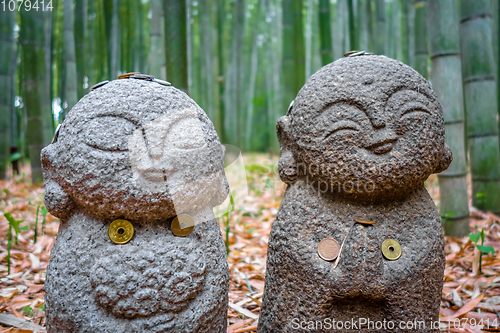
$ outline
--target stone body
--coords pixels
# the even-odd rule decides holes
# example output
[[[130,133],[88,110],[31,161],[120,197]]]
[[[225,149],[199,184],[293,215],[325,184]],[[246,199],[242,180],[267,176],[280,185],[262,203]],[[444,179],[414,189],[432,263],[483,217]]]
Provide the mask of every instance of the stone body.
[[[441,107],[428,82],[411,68],[397,61],[382,56],[365,55],[341,59],[322,68],[309,79],[299,93],[287,115],[279,119],[277,127],[281,150],[279,166],[280,177],[288,186],[270,235],[268,253],[264,298],[260,314],[258,332],[323,332],[331,330],[358,332],[438,332],[439,308],[445,263],[443,234],[439,216],[433,201],[424,187],[424,182],[430,174],[444,171],[451,161],[451,152],[444,142],[444,124]],[[318,256],[317,247],[323,238],[335,238],[340,245],[347,235],[336,269],[334,261],[325,261]],[[380,247],[385,239],[395,239],[402,246],[402,256],[392,262],[384,258]],[[387,323],[382,327],[367,326],[369,321]],[[354,219],[376,222],[372,225],[354,223]],[[411,328],[403,325],[408,321],[422,322]]]
[[[89,93],[76,104],[66,117],[57,140],[42,151],[42,162],[46,191],[44,201],[48,211],[61,219],[61,226],[52,250],[45,283],[47,327],[48,333],[101,332],[226,332],[229,274],[224,244],[218,224],[213,215],[212,208],[224,201],[229,189],[224,173],[224,148],[220,143],[212,123],[201,108],[181,90],[154,82],[130,78],[113,81]],[[133,224],[135,233],[130,242],[122,245],[113,243],[108,236],[108,227],[116,219],[126,219]],[[170,228],[173,218],[180,213],[191,215],[195,222],[194,231],[186,237],[175,237]]]

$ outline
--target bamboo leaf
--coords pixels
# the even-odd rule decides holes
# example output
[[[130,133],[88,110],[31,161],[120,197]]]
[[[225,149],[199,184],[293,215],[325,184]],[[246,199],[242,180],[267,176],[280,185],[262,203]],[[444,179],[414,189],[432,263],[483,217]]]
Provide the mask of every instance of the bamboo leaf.
[[[484,253],[489,253],[493,254],[495,253],[495,249],[491,246],[477,245],[476,246],[477,248]]]
[[[469,234],[469,238],[475,243],[477,243],[480,237],[480,232],[472,234]]]

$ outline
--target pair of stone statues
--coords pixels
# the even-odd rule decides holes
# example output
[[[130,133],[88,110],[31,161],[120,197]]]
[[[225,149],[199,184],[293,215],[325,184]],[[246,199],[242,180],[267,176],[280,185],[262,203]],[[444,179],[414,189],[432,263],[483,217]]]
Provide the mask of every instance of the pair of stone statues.
[[[260,314],[258,332],[322,332],[331,329],[359,332],[380,330],[377,322],[394,323],[386,331],[406,331],[400,324],[409,321],[424,322],[424,326],[407,331],[436,332],[444,267],[444,242],[439,216],[423,184],[429,175],[447,169],[452,156],[444,141],[444,124],[440,105],[428,82],[410,67],[386,57],[357,53],[325,66],[312,76],[298,94],[293,105],[278,122],[277,132],[281,148],[280,177],[288,186],[270,235],[264,298]],[[45,284],[48,333],[101,332],[226,332],[229,274],[223,239],[211,209],[226,199],[229,189],[224,173],[224,151],[213,125],[202,109],[184,93],[147,75],[137,75],[98,86],[78,102],[68,114],[55,142],[42,151],[46,208],[61,220],[61,227],[52,251]]]

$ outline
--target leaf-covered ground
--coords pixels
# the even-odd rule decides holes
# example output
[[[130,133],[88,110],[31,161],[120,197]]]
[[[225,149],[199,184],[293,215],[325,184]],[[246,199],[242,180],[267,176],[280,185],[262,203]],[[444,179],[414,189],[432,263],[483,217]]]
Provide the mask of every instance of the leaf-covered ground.
[[[24,167],[22,175],[10,177],[0,184],[0,332],[37,332],[36,325],[22,329],[11,326],[20,324],[6,324],[4,314],[13,316],[41,326],[45,326],[44,307],[44,287],[45,273],[51,248],[58,230],[58,219],[48,214],[43,219],[43,187],[30,184],[29,167]],[[255,332],[264,288],[266,254],[270,229],[279,207],[284,190],[284,184],[280,182],[275,165],[278,158],[265,155],[249,154],[244,158],[249,190],[244,201],[229,216],[229,254],[228,258],[231,277],[229,296],[230,306],[228,313],[228,332]],[[492,213],[479,211],[471,207],[471,234],[485,230],[484,246],[493,246],[496,254],[482,256],[481,272],[479,269],[479,252],[468,237],[460,238],[446,237],[446,271],[441,306],[442,332],[500,332],[500,255],[500,218]],[[21,229],[17,242],[13,238],[11,253],[11,271],[8,275],[7,254],[8,222],[4,215],[9,212],[16,221],[23,220],[19,225]],[[438,205],[439,193],[436,176],[432,176],[427,182],[427,188]],[[226,218],[219,218],[222,233],[226,239]],[[36,223],[38,232],[36,244],[34,240]]]

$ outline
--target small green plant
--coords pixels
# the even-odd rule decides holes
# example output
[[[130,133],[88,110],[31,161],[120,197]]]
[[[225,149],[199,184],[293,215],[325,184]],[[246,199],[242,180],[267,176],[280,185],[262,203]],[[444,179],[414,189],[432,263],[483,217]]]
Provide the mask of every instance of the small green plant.
[[[477,192],[475,196],[479,207],[477,208],[483,209],[486,202],[486,198],[487,194],[482,192]]]
[[[266,184],[265,183],[265,188],[272,188],[271,182],[271,178],[269,177],[267,177]]]
[[[15,233],[15,241],[17,245],[18,240],[18,236],[20,232],[21,228],[18,226],[25,220],[15,220],[10,213],[4,213],[4,217],[8,220],[9,226],[7,234],[7,256],[8,270],[8,274],[10,274],[11,266],[10,257],[11,259],[11,253],[10,255],[13,240],[12,229],[14,229]],[[27,230],[27,225],[24,229],[23,227],[22,230]]]
[[[11,163],[18,160],[22,158],[22,154],[19,152],[15,152],[14,154],[10,155],[9,159],[9,163]]]
[[[32,317],[33,315],[33,310],[30,306],[26,306],[20,309],[23,311],[23,312],[25,316]]]
[[[481,272],[482,262],[482,257],[483,253],[489,254],[488,253],[494,254],[495,252],[494,248],[491,246],[484,246],[485,235],[484,230],[483,228],[481,231],[476,233],[470,234],[468,235],[469,239],[473,242],[476,248],[480,251],[479,264],[479,272]],[[479,240],[481,240],[481,244],[478,244]]]
[[[234,197],[236,194],[234,190],[233,191],[230,195],[230,206],[227,213],[225,215],[225,225],[226,223],[225,236],[226,240],[225,242],[227,255],[229,255],[230,251],[229,246],[229,242],[230,222],[230,211],[234,209],[235,208],[234,203]]]
[[[46,220],[46,216],[48,212],[48,211],[45,206],[41,206],[42,222],[42,234],[46,233],[45,232]]]
[[[41,206],[40,203],[37,207],[36,212],[35,226],[34,233],[34,243],[38,242],[37,241],[38,235],[38,219],[40,207]]]
[[[40,212],[41,210],[42,222],[42,234],[44,234],[46,222],[46,216],[48,212],[46,208],[42,204],[36,205],[32,205],[31,202],[29,204],[36,208],[35,226],[34,235],[34,243],[36,243],[38,238],[39,233],[38,232],[38,224]]]

